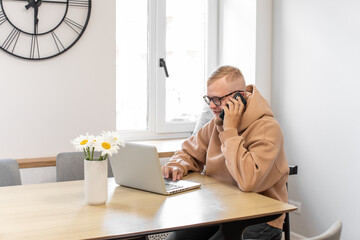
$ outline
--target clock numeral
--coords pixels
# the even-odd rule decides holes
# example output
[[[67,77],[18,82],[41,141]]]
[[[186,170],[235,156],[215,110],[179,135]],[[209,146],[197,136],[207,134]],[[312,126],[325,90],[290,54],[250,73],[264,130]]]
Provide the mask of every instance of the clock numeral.
[[[5,50],[9,51],[13,52],[15,48],[20,35],[20,31],[18,29],[14,28],[13,29],[5,40],[3,44],[2,43],[2,48],[7,49]],[[11,49],[12,46],[12,50],[8,50]]]
[[[8,20],[6,18],[3,11],[0,11],[0,25],[1,25]]]
[[[32,35],[31,43],[30,54],[30,58],[34,59],[35,58],[40,58],[40,53],[38,39],[37,35]]]
[[[65,47],[64,46],[58,37],[55,32],[51,32],[52,37],[56,46],[56,49],[57,47],[59,53],[62,52],[60,51],[65,49]]]
[[[69,1],[68,5],[74,7],[87,7],[85,8],[89,7],[90,3],[89,5],[89,1],[85,0],[69,0]]]
[[[80,34],[83,29],[83,25],[81,25],[74,21],[66,17],[65,16],[64,22],[72,29],[78,34]]]

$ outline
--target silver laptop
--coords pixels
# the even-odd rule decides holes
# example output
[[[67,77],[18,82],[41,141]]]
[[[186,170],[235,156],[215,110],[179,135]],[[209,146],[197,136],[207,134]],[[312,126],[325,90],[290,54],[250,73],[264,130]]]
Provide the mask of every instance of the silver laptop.
[[[124,148],[119,149],[119,152],[110,158],[110,162],[115,180],[118,185],[129,187],[165,195],[168,195],[197,188],[202,184],[184,180],[173,181],[164,178],[162,172],[157,150],[155,146],[133,143],[126,143]]]

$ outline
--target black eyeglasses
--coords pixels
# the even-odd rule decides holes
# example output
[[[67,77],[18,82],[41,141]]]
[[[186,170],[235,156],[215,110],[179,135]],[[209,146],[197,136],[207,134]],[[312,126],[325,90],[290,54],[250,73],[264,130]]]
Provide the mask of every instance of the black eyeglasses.
[[[210,105],[211,101],[217,106],[220,106],[221,104],[221,99],[222,99],[231,95],[237,92],[243,92],[245,91],[238,90],[236,91],[235,91],[221,97],[212,97],[212,98],[205,95],[206,96],[203,96],[204,101],[209,105]]]

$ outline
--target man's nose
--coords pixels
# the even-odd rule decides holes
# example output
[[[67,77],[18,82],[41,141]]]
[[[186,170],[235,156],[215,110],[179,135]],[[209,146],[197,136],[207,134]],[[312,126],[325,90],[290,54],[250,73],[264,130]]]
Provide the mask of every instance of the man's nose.
[[[214,109],[218,106],[216,105],[215,105],[213,101],[210,101],[210,106],[209,104],[210,109]]]

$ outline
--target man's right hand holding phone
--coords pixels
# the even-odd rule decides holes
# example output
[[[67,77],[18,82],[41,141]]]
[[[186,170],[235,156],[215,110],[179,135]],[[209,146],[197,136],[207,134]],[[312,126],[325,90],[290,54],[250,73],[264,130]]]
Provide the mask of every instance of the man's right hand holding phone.
[[[237,129],[240,124],[241,118],[242,115],[245,107],[240,98],[240,97],[235,98],[237,99],[232,98],[228,98],[228,101],[225,103],[229,106],[223,108],[225,114],[223,122],[223,126],[224,130],[230,129],[233,128]]]

